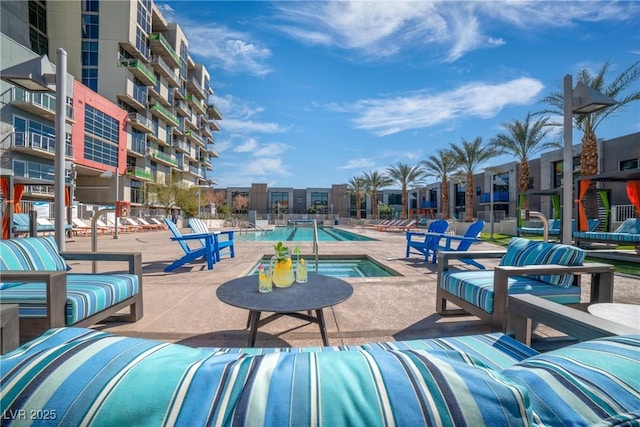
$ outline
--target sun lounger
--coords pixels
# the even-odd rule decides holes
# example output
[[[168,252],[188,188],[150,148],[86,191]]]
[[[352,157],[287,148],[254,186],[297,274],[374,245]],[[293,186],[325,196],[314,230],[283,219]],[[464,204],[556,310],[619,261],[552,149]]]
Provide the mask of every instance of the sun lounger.
[[[640,248],[640,219],[630,218],[625,221],[613,232],[594,232],[590,231],[586,232],[582,231],[573,231],[573,238],[576,245],[580,245],[581,242],[589,242],[622,245],[631,245]]]

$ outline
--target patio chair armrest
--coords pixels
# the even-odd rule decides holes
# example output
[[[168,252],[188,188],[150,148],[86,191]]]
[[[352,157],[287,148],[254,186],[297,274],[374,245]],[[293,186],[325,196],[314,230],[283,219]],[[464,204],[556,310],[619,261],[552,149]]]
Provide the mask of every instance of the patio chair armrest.
[[[489,259],[502,258],[506,252],[504,251],[438,251],[437,267],[438,275],[438,284],[443,273],[448,270],[448,266],[449,260],[464,259]]]
[[[68,252],[64,251],[59,253],[65,260],[74,261],[103,261],[114,262],[121,261],[128,262],[129,265],[128,270],[129,274],[134,274],[140,276],[142,275],[142,268],[141,264],[142,254],[138,252]]]
[[[226,230],[222,231],[219,231],[214,234],[217,234],[218,236],[223,235],[227,235],[229,240],[231,240],[233,239],[234,231],[232,230]]]
[[[531,321],[534,320],[582,341],[594,339],[601,337],[616,335],[637,334],[639,330],[604,319],[599,318],[588,313],[529,294],[509,295],[507,310],[508,314],[507,325],[507,332],[515,332],[515,338],[529,346],[531,339]]]
[[[65,309],[67,293],[67,271],[28,271],[6,270],[2,272],[2,280],[6,283],[16,282],[33,283],[45,283],[46,287],[47,309],[47,321],[51,328],[58,327],[64,327],[66,324],[66,316]]]
[[[587,263],[579,266],[569,266],[552,264],[517,266],[496,266],[494,271],[504,271],[507,276],[528,275],[545,275],[568,274],[580,274],[584,273],[591,274],[604,274],[613,272],[614,267],[608,264],[596,263]]]
[[[176,241],[185,240],[198,240],[203,239],[208,240],[212,240],[213,238],[214,233],[192,233],[190,234],[186,234],[178,237],[174,236],[170,239]]]

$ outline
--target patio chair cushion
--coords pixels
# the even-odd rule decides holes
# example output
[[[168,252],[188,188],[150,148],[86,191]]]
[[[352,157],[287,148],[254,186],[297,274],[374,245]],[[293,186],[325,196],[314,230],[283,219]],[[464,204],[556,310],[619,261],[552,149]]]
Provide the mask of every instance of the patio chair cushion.
[[[82,320],[131,297],[139,292],[138,276],[131,274],[67,274],[66,322],[67,325],[72,325]],[[23,283],[18,286],[3,289],[0,295],[0,304],[19,304],[19,318],[44,318],[47,314],[46,283]]]
[[[116,425],[319,425],[527,425],[533,422],[527,391],[515,385],[470,356],[445,349],[433,353],[426,350],[360,350],[294,353],[280,352],[252,356],[241,353],[215,355],[210,349],[194,348],[145,339],[122,337],[84,329],[67,328],[52,330],[32,343],[3,358],[1,367],[5,409],[15,411],[23,408],[55,410],[56,417],[69,425],[95,424]],[[68,337],[58,344],[47,339],[57,333]]]
[[[581,249],[573,246],[551,243],[535,241],[521,238],[512,238],[500,263],[501,266],[517,266],[554,264],[566,266],[578,266],[583,264],[586,253]],[[573,285],[573,275],[540,275],[532,277],[540,281],[553,285],[563,287],[569,287]]]
[[[539,425],[572,425],[637,425],[640,420],[640,360],[638,346],[639,336],[609,337],[585,342],[551,352],[538,355],[516,364],[501,372],[504,376],[529,390],[537,390],[529,393],[535,416],[539,418]]]
[[[441,286],[445,290],[480,308],[488,313],[493,313],[494,293],[494,271],[448,271],[443,274]],[[524,293],[536,295],[542,298],[562,304],[574,304],[580,302],[581,290],[578,286],[561,287],[541,281],[532,276],[513,276],[508,278],[508,294],[519,294]]]
[[[47,237],[31,237],[7,240],[0,240],[0,272],[6,270],[29,271],[63,271],[71,269],[60,255],[55,240],[51,235]],[[5,289],[21,284],[14,282],[0,282],[0,289]]]

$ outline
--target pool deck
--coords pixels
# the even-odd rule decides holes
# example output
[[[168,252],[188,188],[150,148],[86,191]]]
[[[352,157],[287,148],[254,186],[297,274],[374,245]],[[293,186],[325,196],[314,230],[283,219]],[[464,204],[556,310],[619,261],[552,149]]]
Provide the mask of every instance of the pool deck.
[[[248,312],[225,304],[217,299],[214,291],[223,282],[246,274],[260,257],[273,254],[273,242],[255,241],[235,241],[235,258],[224,257],[212,270],[207,270],[205,262],[198,262],[168,273],[162,269],[183,254],[178,244],[170,240],[170,231],[120,233],[118,240],[109,235],[98,237],[97,251],[142,252],[144,295],[144,317],[136,323],[105,323],[94,328],[122,335],[150,338],[198,347],[245,347],[248,336],[246,325]],[[403,276],[380,278],[345,278],[355,288],[351,299],[324,310],[330,345],[360,344],[375,341],[388,341],[490,332],[488,325],[474,316],[441,316],[435,313],[436,266],[416,255],[405,258],[406,239],[404,233],[347,229],[379,240],[373,241],[319,242],[319,254],[367,255]],[[259,329],[256,345],[263,347],[322,346],[317,325],[291,318],[284,317]],[[615,275],[614,301],[640,304],[640,278]],[[78,236],[66,242],[67,251],[91,251],[91,237]],[[299,243],[303,256],[311,260],[312,242],[290,242],[290,248]],[[72,261],[71,266],[75,272],[91,271],[91,264]],[[123,264],[101,263],[97,271],[123,270]],[[504,250],[497,246],[484,242],[473,246],[471,250]],[[536,334],[544,336],[549,333],[540,327]]]

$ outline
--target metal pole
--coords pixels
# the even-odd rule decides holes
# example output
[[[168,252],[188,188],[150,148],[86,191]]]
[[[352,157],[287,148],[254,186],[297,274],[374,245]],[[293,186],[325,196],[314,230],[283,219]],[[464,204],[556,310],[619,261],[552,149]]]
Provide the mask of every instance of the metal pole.
[[[573,179],[573,169],[572,116],[573,94],[572,76],[569,74],[564,77],[564,122],[563,126],[564,138],[563,161],[563,180],[562,229],[562,244],[571,244],[572,236],[572,229],[571,225],[572,219],[572,201]]]
[[[60,252],[65,250],[65,157],[66,146],[65,135],[66,113],[66,102],[67,84],[66,80],[67,68],[67,54],[64,49],[58,48],[56,54],[56,92],[55,141],[54,175],[55,191],[54,195],[55,211],[55,240]]]
[[[490,240],[493,240],[494,230],[494,183],[495,175],[491,173],[490,177],[491,181],[490,186],[490,221],[491,225],[490,232]]]
[[[113,239],[117,239],[119,238],[118,231],[118,217],[119,219],[118,213],[117,204],[119,196],[119,178],[118,169],[116,165],[115,170],[115,200],[114,207],[115,205],[114,224],[115,224],[114,229]]]

